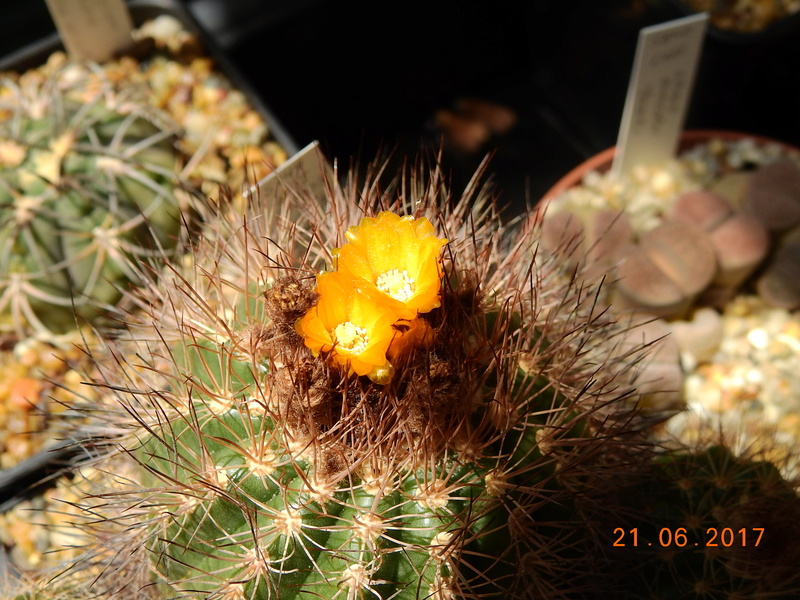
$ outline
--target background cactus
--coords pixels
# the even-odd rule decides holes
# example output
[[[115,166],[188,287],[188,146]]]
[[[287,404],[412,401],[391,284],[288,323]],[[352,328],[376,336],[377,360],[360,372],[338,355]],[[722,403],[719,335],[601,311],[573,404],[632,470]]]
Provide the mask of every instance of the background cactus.
[[[735,455],[726,442],[691,451],[685,448],[659,452],[650,460],[634,459],[636,466],[624,469],[599,467],[583,484],[580,518],[585,519],[588,537],[595,536],[587,551],[597,558],[596,568],[614,582],[608,588],[618,597],[643,597],[664,599],[739,598],[797,598],[800,593],[800,579],[796,567],[800,552],[799,533],[800,500],[796,483],[784,479],[776,465],[755,455]]]
[[[59,333],[75,327],[75,314],[90,319],[118,299],[127,282],[140,279],[138,263],[159,248],[173,247],[180,226],[180,211],[176,190],[180,183],[176,169],[180,167],[173,141],[176,129],[138,97],[139,88],[112,83],[101,71],[66,62],[46,76],[33,70],[17,78],[5,77],[0,88],[0,311],[3,329],[34,330],[40,334]]]

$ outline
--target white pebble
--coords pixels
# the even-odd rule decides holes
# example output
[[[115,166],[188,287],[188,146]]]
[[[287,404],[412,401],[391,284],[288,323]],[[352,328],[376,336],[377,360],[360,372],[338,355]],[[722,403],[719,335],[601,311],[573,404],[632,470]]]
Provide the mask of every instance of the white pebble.
[[[165,40],[179,35],[184,29],[180,21],[175,18],[168,15],[160,15],[148,23],[141,27],[141,34],[151,36],[156,39]]]
[[[746,371],[745,376],[745,381],[749,384],[756,385],[760,385],[764,379],[763,374],[761,370],[757,368],[751,368]]]
[[[747,338],[749,342],[754,348],[761,349],[767,348],[769,341],[769,336],[766,330],[762,328],[756,328],[749,331],[747,335]]]
[[[676,183],[673,176],[668,171],[660,171],[655,173],[655,174],[651,181],[651,184],[655,193],[661,196],[665,196],[670,193],[674,193],[676,187]]]
[[[675,321],[669,324],[680,350],[685,354],[691,355],[694,360],[694,364],[711,361],[718,349],[723,339],[723,322],[718,312],[712,308],[704,307],[696,310],[692,316],[691,320],[681,321]]]

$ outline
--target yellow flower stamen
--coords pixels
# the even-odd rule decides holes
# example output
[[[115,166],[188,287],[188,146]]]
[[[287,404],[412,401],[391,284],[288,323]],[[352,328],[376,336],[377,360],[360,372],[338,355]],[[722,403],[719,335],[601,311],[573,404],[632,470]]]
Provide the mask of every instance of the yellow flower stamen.
[[[348,321],[338,324],[334,329],[333,334],[334,341],[339,349],[344,349],[355,354],[359,354],[365,351],[369,343],[369,337],[365,328],[359,327]]]
[[[331,361],[360,376],[365,375],[377,383],[385,383],[391,375],[392,367],[387,357],[387,351],[396,333],[392,326],[398,316],[379,298],[376,290],[361,290],[358,282],[335,271],[318,275],[317,279],[318,303],[313,307],[296,323],[295,328],[303,338],[305,344],[315,356],[323,352],[328,353]]]
[[[405,302],[414,295],[416,287],[414,279],[409,276],[407,270],[392,269],[378,276],[376,282],[376,287],[398,301]]]

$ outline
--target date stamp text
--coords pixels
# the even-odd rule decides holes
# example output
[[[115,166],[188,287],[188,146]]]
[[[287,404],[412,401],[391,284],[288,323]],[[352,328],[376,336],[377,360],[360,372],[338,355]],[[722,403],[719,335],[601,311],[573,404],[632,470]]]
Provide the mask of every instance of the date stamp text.
[[[707,529],[702,539],[692,539],[691,534],[683,527],[673,528],[665,527],[660,529],[656,540],[647,540],[640,538],[638,527],[629,530],[619,527],[612,530],[615,537],[613,547],[637,547],[644,546],[681,547],[693,546],[700,547],[758,547],[761,542],[765,529],[757,527],[735,529],[725,528],[720,529],[713,527]]]

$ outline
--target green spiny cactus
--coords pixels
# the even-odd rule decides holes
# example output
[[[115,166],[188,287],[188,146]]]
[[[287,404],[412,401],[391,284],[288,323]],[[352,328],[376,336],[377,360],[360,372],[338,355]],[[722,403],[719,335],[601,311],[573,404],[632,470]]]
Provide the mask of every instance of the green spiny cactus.
[[[416,173],[394,191],[380,191],[376,181],[344,186],[329,180],[326,205],[295,190],[284,198],[253,198],[246,215],[234,215],[223,205],[186,265],[169,267],[138,297],[141,311],[130,314],[130,335],[110,347],[115,360],[98,360],[105,385],[116,394],[124,411],[112,424],[123,456],[133,457],[142,468],[123,474],[99,461],[108,489],[85,498],[89,552],[68,571],[73,578],[85,572],[94,597],[124,597],[133,580],[149,582],[134,591],[155,598],[340,599],[559,598],[575,594],[593,575],[575,549],[583,524],[570,522],[571,499],[560,496],[554,474],[567,472],[594,452],[590,420],[600,414],[588,382],[595,380],[599,390],[614,380],[613,366],[583,364],[580,357],[599,326],[592,317],[591,295],[561,278],[556,260],[535,253],[536,229],[506,227],[485,191],[474,185],[453,207],[437,168],[426,178]],[[370,284],[351,279],[349,292],[326,287],[324,271],[345,272],[348,244],[368,237],[364,213],[393,224],[382,235],[376,255],[410,256],[410,263],[392,263],[383,282],[391,291],[422,285],[421,272],[432,273],[440,292],[413,315],[392,316],[390,345],[371,357],[373,368],[358,374],[353,360],[338,360],[360,340],[369,348],[378,321],[357,322],[360,313],[387,314]],[[310,315],[339,311],[340,292],[355,306],[333,346],[314,345]],[[400,229],[411,223],[379,211],[408,215],[424,246],[444,247],[417,270]]]
[[[798,495],[772,464],[737,457],[723,447],[661,452],[639,430],[643,422],[627,412],[628,379],[619,375],[636,353],[617,364],[602,361],[606,338],[619,335],[619,328],[595,314],[594,293],[575,284],[556,259],[536,253],[537,227],[503,225],[491,202],[474,188],[451,207],[438,170],[404,180],[399,197],[369,181],[361,188],[329,182],[326,206],[296,190],[282,198],[254,198],[243,216],[224,203],[206,215],[210,228],[181,265],[170,264],[137,296],[128,336],[108,342],[109,355],[97,354],[98,383],[114,394],[122,410],[99,413],[116,437],[116,450],[101,454],[86,476],[86,494],[77,504],[85,513],[86,553],[48,583],[66,598],[340,599],[631,598],[797,597]],[[419,303],[415,314],[392,313],[362,276],[358,247],[368,237],[370,253],[394,256],[374,285],[401,298],[430,265],[440,292]],[[392,338],[384,349],[366,357],[379,323],[388,313]],[[413,261],[433,248],[442,252],[416,268]],[[347,323],[335,316],[342,303],[350,306]],[[340,336],[330,347],[320,342],[326,333]],[[338,327],[317,326],[330,313]],[[364,365],[341,358],[350,350]]]
[[[32,70],[18,77],[8,74],[0,83],[0,324],[4,330],[33,331],[41,334],[62,333],[75,327],[75,313],[89,320],[117,301],[128,282],[140,280],[138,263],[158,248],[173,247],[181,225],[177,196],[179,158],[172,140],[177,131],[137,96],[137,89],[114,84],[98,70],[76,63],[64,63],[45,74]]]

